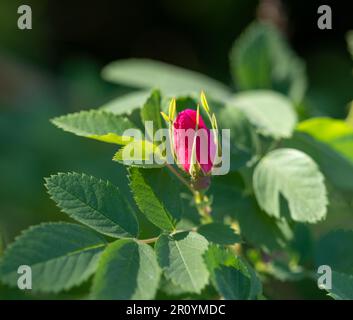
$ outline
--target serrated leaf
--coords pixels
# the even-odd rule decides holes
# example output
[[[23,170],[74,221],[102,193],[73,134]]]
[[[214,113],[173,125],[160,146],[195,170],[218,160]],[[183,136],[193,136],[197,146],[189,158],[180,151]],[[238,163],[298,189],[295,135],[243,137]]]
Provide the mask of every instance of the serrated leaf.
[[[300,102],[304,95],[306,88],[306,77],[304,64],[294,52],[290,49],[282,35],[271,25],[263,23],[253,23],[235,42],[230,53],[231,72],[235,83],[241,90],[262,89],[272,89],[278,91],[287,95],[296,102]]]
[[[283,138],[287,138],[291,136],[297,121],[297,117],[292,104],[288,98],[278,93],[267,90],[254,90],[252,91],[248,91],[234,95],[228,101],[226,107],[231,109],[236,108],[244,112],[248,119],[257,129],[259,133],[265,136],[269,136],[276,139]]]
[[[337,230],[329,233],[322,237],[318,242],[315,248],[315,256],[316,266],[325,265],[329,265],[334,271],[346,273],[353,274],[353,231],[349,230]]]
[[[97,272],[95,276],[92,291],[92,297],[95,299],[121,300],[142,300],[153,299],[156,293],[159,283],[161,272],[153,249],[148,245],[132,240],[125,239],[123,240],[118,240],[108,246],[102,255],[99,264]]]
[[[44,223],[37,226],[31,227],[16,238],[15,242],[8,247],[1,261],[0,268],[0,276],[2,281],[7,284],[13,286],[17,286],[17,281],[20,275],[17,272],[19,266],[24,265],[30,266],[32,270],[32,288],[34,291],[51,292],[59,292],[80,284],[86,280],[95,272],[100,254],[104,249],[106,245],[106,241],[96,233],[85,227],[76,224],[62,223]]]
[[[189,292],[198,293],[205,287],[208,282],[209,273],[203,260],[202,256],[207,249],[208,243],[204,237],[194,232],[183,232],[172,235],[161,235],[155,245],[158,262],[163,270],[166,277],[184,290]]]
[[[208,223],[210,224],[205,224],[201,226],[197,229],[198,233],[205,237],[208,241],[216,244],[225,245],[229,245],[234,244],[240,242],[240,236],[237,234],[235,232],[229,225],[227,225],[220,223]]]
[[[129,166],[145,168],[160,168],[165,166],[167,159],[162,153],[159,147],[155,145],[151,142],[147,140],[134,140],[134,141],[123,147],[114,155],[113,160]]]
[[[179,189],[176,184],[176,183],[163,169],[157,170],[146,170],[135,168],[130,168],[129,173],[130,183],[130,187],[137,205],[141,211],[147,218],[151,222],[158,227],[164,230],[173,231],[177,220],[180,218],[182,211],[182,206]]]
[[[66,131],[74,134],[80,136],[94,139],[105,142],[124,145],[133,140],[132,136],[124,136],[124,131],[130,129],[137,127],[127,118],[123,116],[119,116],[109,112],[101,110],[91,110],[89,111],[83,111],[62,116],[52,119],[52,122],[58,127]]]
[[[112,82],[140,88],[159,88],[165,94],[171,94],[175,95],[183,93],[196,92],[203,90],[208,94],[218,98],[226,98],[229,94],[229,89],[221,83],[202,74],[158,61],[143,59],[129,59],[112,62],[103,69],[102,74],[103,78]]]
[[[258,279],[255,272],[250,265],[246,263],[239,257],[229,250],[212,244],[208,249],[204,256],[205,261],[211,276],[211,280],[217,290],[225,299],[236,300],[254,299],[261,293],[262,289],[261,284]]]
[[[283,215],[280,204],[280,196],[283,196],[287,201],[291,217],[294,221],[314,223],[325,218],[328,204],[324,179],[315,162],[307,155],[299,150],[291,149],[278,149],[267,154],[259,163],[255,169],[253,179],[254,191],[260,206],[270,215],[279,218]]]
[[[94,177],[83,174],[73,173],[60,173],[46,179],[46,186],[51,197],[64,212],[74,219],[104,234],[114,237],[135,237],[138,233],[138,224],[133,210],[118,188],[108,181],[103,181]]]
[[[116,115],[131,114],[134,110],[142,108],[143,105],[146,101],[150,95],[150,91],[135,91],[130,93],[122,95],[103,105],[100,109],[116,114]]]
[[[329,296],[336,300],[353,300],[353,275],[350,275],[333,271],[332,274],[332,288],[326,290],[329,292]]]
[[[159,91],[158,90],[154,90],[148,98],[146,102],[144,104],[142,109],[141,110],[141,119],[142,121],[145,125],[145,130],[148,138],[152,143],[154,140],[154,135],[156,131],[162,128],[162,118],[160,113],[161,111],[161,96]],[[147,127],[146,126],[145,121],[149,121],[153,123],[153,128]]]
[[[233,267],[221,266],[215,270],[215,281],[217,285],[217,289],[224,298],[228,300],[244,300],[248,297],[250,290],[250,279],[243,274],[243,273]]]

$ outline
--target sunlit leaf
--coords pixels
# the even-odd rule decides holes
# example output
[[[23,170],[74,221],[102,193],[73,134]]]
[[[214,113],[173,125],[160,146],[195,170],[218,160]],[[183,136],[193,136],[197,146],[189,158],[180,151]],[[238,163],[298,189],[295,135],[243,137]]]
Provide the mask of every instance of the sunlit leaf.
[[[288,98],[276,92],[264,90],[254,90],[237,94],[228,99],[227,108],[236,108],[242,111],[247,117],[250,122],[257,128],[258,132],[266,136],[269,136],[275,138],[285,138],[291,136],[297,121],[297,118],[293,106]]]
[[[155,248],[160,266],[163,268],[166,277],[186,291],[198,293],[203,289],[208,282],[208,278],[209,274],[202,257],[208,246],[207,240],[202,236],[195,232],[183,232],[172,235],[161,235],[156,244]]]
[[[313,223],[325,218],[327,210],[327,198],[323,175],[319,170],[315,162],[307,155],[299,150],[291,149],[278,149],[267,154],[258,164],[254,172],[253,181],[255,194],[260,206],[270,215],[279,218],[284,215],[281,209],[280,196],[282,196],[287,200],[291,218],[296,221]]]
[[[120,144],[126,144],[132,140],[132,137],[128,135],[124,136],[125,130],[131,129],[136,127],[132,122],[125,117],[116,115],[102,110],[93,110],[89,111],[83,111],[62,116],[52,119],[52,122],[58,127],[68,132],[73,133],[76,135],[93,139],[109,143]]]

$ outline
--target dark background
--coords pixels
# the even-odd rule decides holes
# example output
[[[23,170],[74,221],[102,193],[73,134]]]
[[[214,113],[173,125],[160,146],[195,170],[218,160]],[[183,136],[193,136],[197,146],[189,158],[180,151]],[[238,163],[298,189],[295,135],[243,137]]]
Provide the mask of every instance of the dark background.
[[[61,220],[65,219],[47,195],[43,186],[43,177],[61,171],[73,171],[84,172],[114,181],[120,177],[121,168],[110,160],[114,151],[114,147],[72,136],[57,129],[48,122],[51,117],[74,111],[98,107],[128,89],[103,82],[100,77],[100,69],[107,63],[113,60],[132,57],[147,57],[165,61],[205,73],[231,85],[228,58],[228,54],[233,42],[255,18],[272,15],[264,9],[260,10],[258,0],[224,0],[94,1],[32,1],[0,0],[0,228],[0,249],[13,240],[18,233],[29,225],[48,220]],[[352,62],[346,47],[345,32],[353,28],[353,10],[351,1],[272,1],[273,5],[283,13],[275,15],[273,19],[281,28],[296,52],[305,60],[310,84],[305,100],[312,116],[321,115],[342,118],[347,115],[347,103],[352,99]],[[317,9],[322,3],[331,5],[333,17],[333,30],[319,30],[317,26]],[[28,4],[32,7],[33,21],[32,30],[18,30],[17,25],[17,7],[22,4]],[[263,6],[270,1],[262,1]]]
[[[87,57],[102,65],[115,59],[131,57],[148,57],[170,62],[207,73],[225,81],[229,81],[227,55],[233,41],[250,22],[256,17],[259,1],[251,0],[244,1],[236,0],[170,0],[148,1],[137,0],[123,1],[106,1],[92,2],[79,0],[73,1],[33,1],[1,0],[1,47],[12,55],[49,68],[56,72],[69,59]],[[353,6],[350,1],[303,1],[275,0],[262,2],[278,3],[283,10],[282,20],[287,21],[287,35],[293,47],[300,55],[307,57],[321,49],[344,50],[344,33],[352,27],[352,16]],[[17,29],[17,7],[21,4],[28,4],[32,7],[33,17],[33,31],[22,31]],[[333,30],[318,30],[317,25],[318,14],[316,9],[322,4],[331,5],[333,17]]]

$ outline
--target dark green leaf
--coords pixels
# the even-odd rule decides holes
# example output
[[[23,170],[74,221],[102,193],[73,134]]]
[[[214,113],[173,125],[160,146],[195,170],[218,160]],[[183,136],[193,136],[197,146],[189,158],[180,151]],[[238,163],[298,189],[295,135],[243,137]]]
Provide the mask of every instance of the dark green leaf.
[[[49,292],[58,292],[62,290],[66,290],[81,283],[86,280],[95,272],[100,254],[104,249],[106,245],[106,241],[94,232],[87,228],[76,224],[62,223],[46,223],[32,227],[25,231],[7,249],[1,261],[0,268],[0,275],[3,282],[12,286],[17,286],[17,281],[20,276],[17,272],[19,266],[24,265],[30,266],[32,270],[32,289],[36,291]]]
[[[229,250],[211,244],[204,256],[205,261],[211,276],[211,279],[218,292],[226,299],[235,300],[254,299],[261,293],[262,289],[261,284],[258,279],[255,272],[250,265],[246,263]]]
[[[254,198],[243,194],[245,187],[239,173],[232,173],[225,176],[214,177],[212,183],[210,192],[214,195],[213,206],[213,211],[215,216],[219,219],[230,216],[234,218],[238,221],[241,231],[242,236],[251,244],[268,250],[279,250],[285,243],[287,238],[279,227],[279,222],[275,219],[269,216],[260,209]]]
[[[236,170],[250,162],[259,154],[260,141],[255,131],[255,129],[250,123],[250,122],[243,112],[232,105],[228,105],[220,110],[217,116],[220,128],[225,129],[230,129],[230,141],[231,163],[231,170]]]
[[[161,111],[161,98],[160,93],[158,90],[154,90],[144,104],[142,109],[141,110],[141,118],[144,125],[146,121],[149,121],[153,123],[153,129],[149,127],[145,127],[146,131],[146,135],[152,143],[154,140],[154,135],[157,130],[162,128],[162,118],[160,113]]]
[[[303,63],[288,46],[284,38],[272,25],[261,23],[253,23],[234,43],[230,56],[231,70],[235,84],[242,90],[257,89],[273,89],[287,95],[296,102],[300,102],[304,95],[306,88],[306,80],[305,67]]]
[[[150,221],[161,229],[170,231],[174,230],[176,222],[181,217],[182,205],[180,195],[180,191],[177,184],[167,172],[162,169],[158,170],[146,170],[135,168],[130,168],[129,172],[130,186],[135,200],[140,210]]]
[[[346,273],[353,274],[353,231],[349,230],[336,230],[338,231],[333,231],[322,237],[317,244],[315,249],[316,253],[316,266],[325,265],[329,265],[334,271]]]
[[[220,223],[211,223],[200,226],[198,229],[198,233],[202,235],[210,242],[212,242],[216,244],[225,245],[230,245],[235,243],[240,242],[240,238],[230,226]]]
[[[346,274],[333,271],[332,274],[332,288],[327,290],[328,291],[330,296],[336,300],[353,300],[353,275],[348,275]]]
[[[116,186],[107,181],[103,181],[94,177],[76,173],[60,173],[46,179],[46,186],[51,197],[63,211],[76,220],[104,234],[114,237],[135,237],[138,233],[138,225],[134,211]]]
[[[95,276],[92,291],[92,297],[95,299],[121,300],[142,300],[153,299],[156,293],[159,283],[161,271],[158,265],[154,251],[149,245],[132,240],[125,239],[123,240],[118,240],[108,246],[102,255],[99,264],[97,272]]]

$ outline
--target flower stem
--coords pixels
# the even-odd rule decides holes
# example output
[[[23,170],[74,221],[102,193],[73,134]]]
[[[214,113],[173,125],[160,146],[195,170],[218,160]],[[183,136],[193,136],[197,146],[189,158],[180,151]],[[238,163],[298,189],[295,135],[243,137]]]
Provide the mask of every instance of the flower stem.
[[[211,223],[213,220],[211,214],[211,210],[212,210],[210,206],[208,197],[206,195],[199,191],[194,189],[192,185],[178,173],[178,172],[172,165],[168,164],[166,164],[167,168],[189,189],[190,190],[194,197],[194,201],[199,214],[201,217],[201,221],[204,223]]]
[[[139,241],[146,244],[153,243],[157,241],[158,239],[158,237],[152,237],[154,238],[145,239],[141,239],[137,240]]]
[[[192,187],[186,180],[186,179],[183,178],[172,165],[168,164],[166,164],[167,168],[184,184],[193,194],[195,194],[195,190]]]
[[[207,223],[211,223],[213,220],[211,214],[212,209],[211,208],[208,200],[209,200],[207,196],[198,191],[196,191],[194,195],[194,198],[197,209],[201,217],[201,221],[206,224]]]

